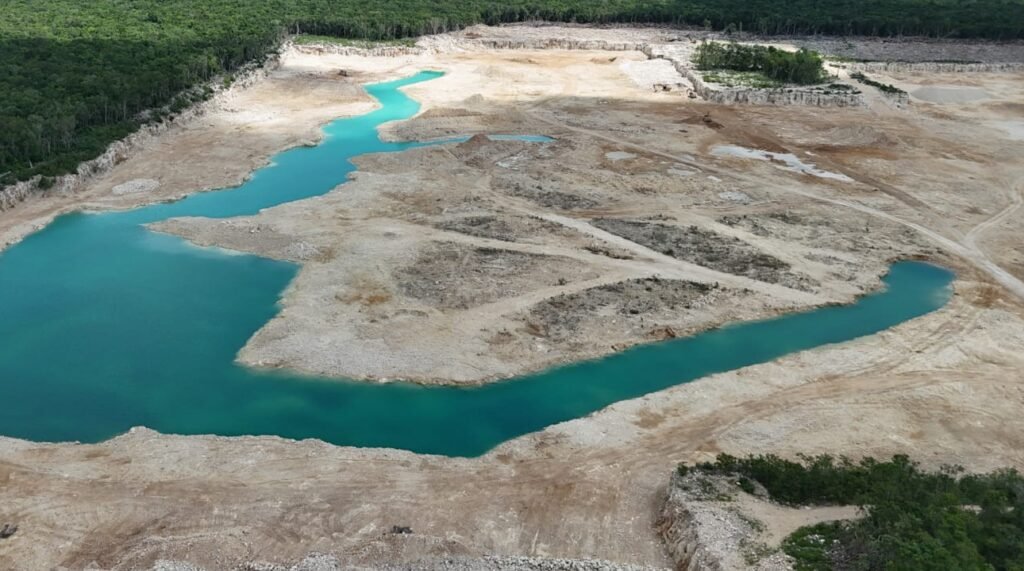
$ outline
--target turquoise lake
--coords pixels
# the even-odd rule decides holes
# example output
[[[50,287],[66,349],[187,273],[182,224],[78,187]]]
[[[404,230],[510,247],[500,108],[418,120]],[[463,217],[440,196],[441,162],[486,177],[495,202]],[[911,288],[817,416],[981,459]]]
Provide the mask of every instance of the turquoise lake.
[[[324,193],[343,183],[354,167],[348,159],[364,153],[398,151],[430,143],[385,143],[378,139],[376,128],[384,122],[411,117],[420,107],[398,88],[437,77],[438,73],[424,72],[408,79],[366,86],[383,106],[370,114],[330,122],[321,145],[284,151],[240,187],[193,195],[185,199],[124,212],[65,215],[0,255],[0,434],[39,441],[101,441],[139,425],[175,434],[261,435],[319,439],[341,445],[390,447],[455,456],[476,456],[509,439],[596,411],[608,405],[715,373],[768,361],[789,353],[875,333],[943,306],[951,295],[952,272],[920,262],[896,262],[885,279],[886,288],[847,306],[834,306],[763,321],[735,324],[691,337],[640,347],[605,358],[475,388],[424,387],[406,383],[375,384],[250,369],[234,364],[234,357],[250,336],[277,313],[280,295],[299,269],[294,264],[192,246],[177,238],[150,232],[140,225],[177,216],[227,217],[254,214],[263,208]],[[545,136],[499,136],[543,143]]]

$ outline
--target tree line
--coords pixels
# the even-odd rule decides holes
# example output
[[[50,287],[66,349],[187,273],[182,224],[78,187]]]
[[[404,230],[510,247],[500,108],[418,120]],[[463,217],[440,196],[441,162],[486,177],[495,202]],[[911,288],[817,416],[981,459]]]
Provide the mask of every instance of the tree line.
[[[676,16],[686,23],[700,25],[701,21],[713,29],[731,29],[767,35],[823,34],[827,35],[892,36],[919,36],[967,38],[1011,39],[1024,37],[1024,2],[1019,0],[724,0],[681,0],[673,3]]]
[[[857,462],[827,455],[808,457],[796,462],[769,455],[740,458],[722,454],[713,462],[678,468],[684,474],[690,471],[738,477],[741,487],[754,491],[753,481],[761,484],[775,501],[791,505],[860,505],[865,516],[852,521],[827,523],[801,528],[784,541],[783,550],[795,558],[799,571],[843,569],[858,570],[1024,570],[1024,477],[1014,470],[1002,470],[987,474],[964,474],[961,467],[948,467],[938,471],[926,471],[901,454],[886,462],[868,458]]]
[[[287,34],[306,33],[372,40],[396,39],[453,30],[480,22],[491,24],[536,20],[588,23],[652,23],[690,25],[766,33],[897,34],[997,38],[1024,38],[1024,0],[685,0],[393,0],[371,3],[354,0],[31,0],[0,0],[0,185],[40,174],[51,176],[73,171],[79,162],[95,157],[111,142],[135,130],[142,123],[175,112],[209,94],[201,88],[208,80],[269,56]]]

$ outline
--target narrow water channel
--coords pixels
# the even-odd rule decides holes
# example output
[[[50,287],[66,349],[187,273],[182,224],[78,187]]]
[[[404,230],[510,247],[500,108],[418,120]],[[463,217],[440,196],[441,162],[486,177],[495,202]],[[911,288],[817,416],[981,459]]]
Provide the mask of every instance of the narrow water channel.
[[[385,143],[375,131],[381,123],[412,117],[420,107],[398,89],[440,75],[426,71],[408,79],[367,86],[382,107],[374,112],[330,123],[320,146],[285,151],[241,186],[126,212],[65,215],[0,255],[0,434],[39,441],[101,441],[140,424],[165,433],[234,435],[269,434],[292,438],[317,438],[340,445],[391,447],[454,456],[476,456],[511,438],[591,413],[608,405],[712,374],[775,359],[785,354],[871,334],[942,307],[951,295],[952,272],[920,262],[895,263],[885,280],[887,288],[848,306],[829,307],[760,322],[740,323],[687,338],[639,347],[613,356],[475,388],[423,387],[406,383],[376,384],[303,376],[284,371],[258,371],[236,365],[233,358],[249,337],[277,313],[279,297],[298,269],[294,264],[191,246],[180,239],[147,231],[142,224],[179,216],[227,217],[254,214],[263,208],[325,193],[343,182],[354,167],[348,160],[363,153],[401,151],[424,143]]]

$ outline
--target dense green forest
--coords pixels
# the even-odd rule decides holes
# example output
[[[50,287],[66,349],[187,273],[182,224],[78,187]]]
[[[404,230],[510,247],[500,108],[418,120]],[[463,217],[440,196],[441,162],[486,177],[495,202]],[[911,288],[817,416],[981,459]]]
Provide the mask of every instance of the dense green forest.
[[[273,51],[285,34],[305,33],[373,40],[395,39],[460,28],[477,22],[496,23],[532,20],[682,24],[769,34],[808,33],[1014,38],[1024,37],[1024,0],[663,0],[391,0],[373,3],[345,0],[0,0],[0,183],[68,172],[83,160],[97,156],[112,141],[133,131],[141,122],[173,112],[209,94],[199,86],[248,62],[260,61]]]
[[[680,473],[696,470],[710,474],[738,475],[740,486],[753,491],[753,480],[761,484],[776,501],[792,505],[831,504],[862,506],[865,517],[854,521],[821,524],[800,529],[784,541],[783,549],[797,560],[797,571],[852,570],[1024,570],[1024,478],[1013,469],[982,475],[964,475],[959,467],[935,472],[924,471],[903,455],[886,462],[865,459],[857,463],[824,455],[796,463],[773,456],[753,456],[741,459],[722,454],[712,463],[699,464],[695,467],[680,466]]]
[[[709,42],[705,41],[696,49],[693,60],[698,69],[703,70],[723,69],[744,72],[756,72],[779,82],[806,85],[823,83],[828,77],[819,54],[805,49],[790,52],[771,47],[733,43]]]

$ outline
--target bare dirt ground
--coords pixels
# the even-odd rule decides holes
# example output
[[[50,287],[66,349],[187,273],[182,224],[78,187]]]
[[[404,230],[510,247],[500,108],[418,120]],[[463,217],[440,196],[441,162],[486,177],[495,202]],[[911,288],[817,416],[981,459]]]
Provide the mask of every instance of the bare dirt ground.
[[[916,87],[961,85],[986,91],[987,99],[917,102],[899,111],[872,97],[867,108],[727,107],[695,102],[677,93],[655,91],[632,75],[645,57],[632,51],[460,50],[386,58],[290,53],[273,76],[193,124],[174,130],[76,196],[38,198],[0,216],[0,234],[7,243],[69,208],[119,208],[237,182],[279,148],[316,139],[318,123],[371,108],[357,84],[435,68],[447,71],[443,78],[407,89],[424,107],[415,119],[386,127],[385,137],[423,139],[480,133],[543,134],[556,139],[544,144],[474,138],[465,143],[360,158],[352,181],[327,195],[266,210],[255,217],[218,221],[182,218],[157,227],[193,240],[300,262],[304,267],[283,298],[284,310],[239,353],[244,362],[362,378],[402,377],[427,382],[481,382],[734,321],[852,299],[876,286],[889,261],[910,256],[935,260],[957,269],[956,295],[946,308],[874,336],[818,349],[679,386],[511,441],[478,459],[454,459],[263,438],[175,437],[140,429],[100,445],[44,444],[0,439],[0,523],[18,523],[17,534],[0,542],[0,569],[150,569],[160,560],[186,561],[212,571],[254,561],[291,565],[316,550],[352,566],[403,564],[433,557],[465,557],[482,569],[481,555],[583,558],[657,567],[674,565],[654,527],[676,462],[708,459],[716,453],[844,453],[853,457],[907,453],[929,466],[959,462],[973,471],[1024,465],[1024,304],[1024,248],[1020,241],[1024,143],[1014,136],[1024,79],[1014,74],[880,74],[875,78],[913,92]],[[786,154],[853,182],[794,172],[781,163],[713,153],[723,144]]]

